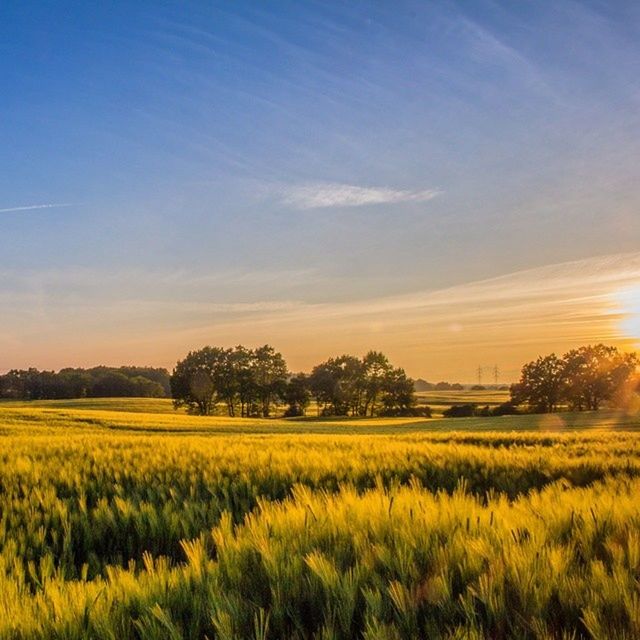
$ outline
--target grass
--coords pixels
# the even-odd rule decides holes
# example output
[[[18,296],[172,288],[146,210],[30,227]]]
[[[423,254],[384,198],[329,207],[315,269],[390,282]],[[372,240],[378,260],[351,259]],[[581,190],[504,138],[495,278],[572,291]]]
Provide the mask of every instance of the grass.
[[[0,639],[285,638],[517,638],[640,638],[640,439],[638,418],[615,413],[561,414],[542,421],[540,416],[459,419],[251,420],[197,417],[160,411],[163,401],[150,401],[151,411],[141,412],[142,403],[127,399],[95,402],[2,403],[0,411]]]

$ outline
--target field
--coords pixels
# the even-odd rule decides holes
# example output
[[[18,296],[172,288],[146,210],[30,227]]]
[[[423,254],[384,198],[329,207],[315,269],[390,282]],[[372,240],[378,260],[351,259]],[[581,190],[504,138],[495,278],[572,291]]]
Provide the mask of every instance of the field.
[[[174,412],[171,398],[83,398],[81,399],[57,400],[37,400],[29,402],[5,400],[0,401],[0,408],[24,408],[35,409],[39,408],[72,409],[95,411],[99,410],[132,413],[161,413],[165,414],[184,413],[183,411]]]
[[[640,630],[640,419],[613,413],[456,419],[251,420],[196,417],[171,413],[166,401],[113,400],[94,402],[2,403],[0,409],[0,638],[196,639],[265,638],[506,638],[639,638]]]
[[[433,409],[435,415],[441,415],[442,411],[448,408],[452,405],[475,404],[479,406],[488,406],[493,407],[506,402],[510,399],[510,394],[508,390],[495,390],[491,389],[483,390],[466,390],[458,390],[440,391],[436,390],[419,392],[416,394],[419,404],[425,404],[429,406]]]
[[[143,413],[174,413],[171,399],[137,398],[92,398],[90,399],[56,400],[33,401],[28,405],[33,408],[81,409]],[[419,405],[427,405],[432,408],[434,417],[442,416],[442,411],[453,405],[473,403],[478,405],[494,407],[509,400],[509,392],[493,390],[477,391],[468,390],[454,391],[428,391],[416,393]],[[24,406],[24,402],[0,401],[0,407],[10,408]],[[311,417],[315,417],[317,413],[316,403],[312,402],[306,413]],[[218,407],[216,411],[223,419],[226,415],[226,407]],[[182,414],[186,412],[181,408],[177,413]]]

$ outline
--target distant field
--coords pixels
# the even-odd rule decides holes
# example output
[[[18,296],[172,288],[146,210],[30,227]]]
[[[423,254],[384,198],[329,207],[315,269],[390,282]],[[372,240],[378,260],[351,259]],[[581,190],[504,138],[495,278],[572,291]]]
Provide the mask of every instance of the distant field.
[[[111,400],[0,404],[0,639],[269,639],[472,639],[639,638],[637,600],[640,548],[640,418],[612,412],[457,419],[235,419],[174,414],[167,400]]]
[[[434,409],[434,414],[441,414],[443,410],[453,405],[472,404],[476,404],[479,406],[496,406],[510,400],[510,394],[508,390],[503,391],[491,390],[480,391],[466,390],[459,391],[425,391],[416,393],[419,403],[428,405]]]
[[[167,398],[84,398],[80,399],[23,401],[0,401],[0,410],[3,408],[20,407],[43,408],[97,410],[145,413],[174,413],[172,400]]]
[[[0,401],[0,407],[14,407],[21,406],[97,410],[149,413],[175,413],[171,399],[164,398],[159,399],[149,398],[85,398],[68,400],[48,400],[25,402],[19,401]],[[478,391],[464,390],[462,391],[430,391],[417,393],[419,404],[426,404],[432,407],[435,415],[441,415],[442,411],[452,405],[473,403],[482,406],[495,406],[509,400],[509,391]],[[306,412],[309,417],[316,417],[317,411],[313,402]],[[225,408],[219,407],[219,413],[224,414]],[[186,413],[183,409],[176,413]]]
[[[544,414],[533,414],[497,417],[451,418],[318,418],[312,415],[300,418],[231,418],[224,416],[191,416],[182,411],[174,411],[170,401],[165,399],[109,399],[58,400],[29,402],[0,402],[0,418],[4,432],[12,428],[22,429],[26,427],[41,429],[64,428],[151,432],[213,434],[235,433],[242,434],[312,433],[395,434],[425,431],[553,431],[593,429],[635,430],[640,428],[640,416],[614,411]]]

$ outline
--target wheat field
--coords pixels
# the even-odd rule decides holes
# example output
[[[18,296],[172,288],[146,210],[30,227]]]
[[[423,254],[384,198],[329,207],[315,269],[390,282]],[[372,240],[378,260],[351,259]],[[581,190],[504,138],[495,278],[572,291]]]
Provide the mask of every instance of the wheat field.
[[[402,638],[640,638],[640,438],[637,417],[612,414],[563,415],[553,422],[540,422],[539,416],[448,420],[249,420],[193,417],[126,400],[96,404],[0,404],[0,603],[0,637],[81,639]]]

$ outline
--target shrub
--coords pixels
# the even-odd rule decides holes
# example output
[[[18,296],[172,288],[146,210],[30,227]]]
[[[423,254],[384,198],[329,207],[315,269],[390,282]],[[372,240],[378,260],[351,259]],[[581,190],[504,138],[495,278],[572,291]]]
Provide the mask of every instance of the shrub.
[[[476,405],[472,404],[466,404],[462,405],[453,405],[447,410],[443,411],[443,416],[446,417],[458,418],[463,417],[474,417],[476,410]]]

